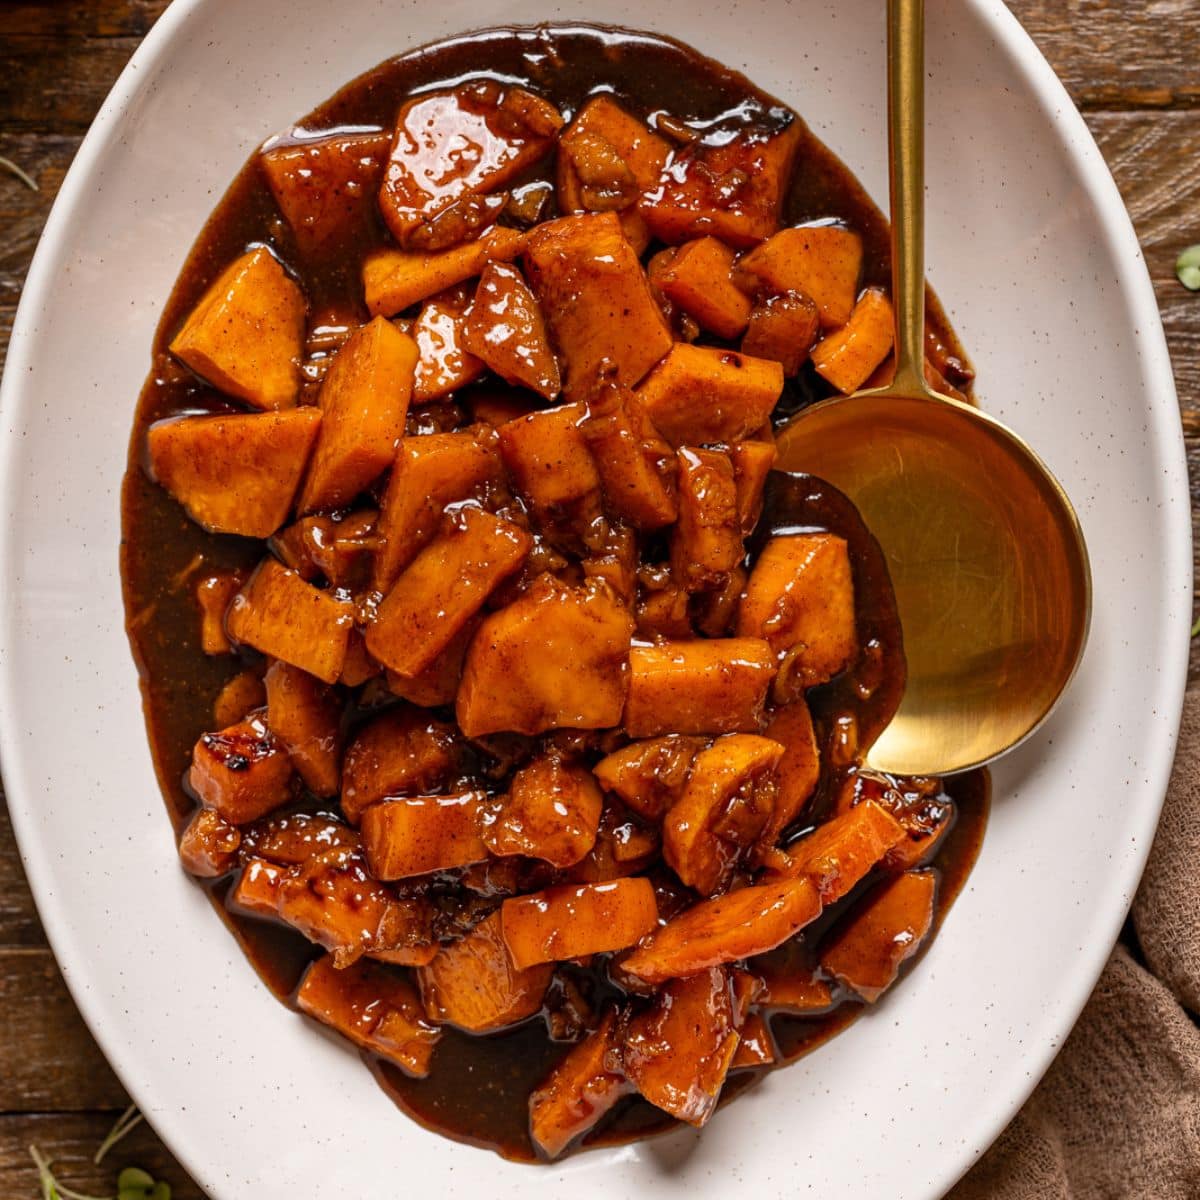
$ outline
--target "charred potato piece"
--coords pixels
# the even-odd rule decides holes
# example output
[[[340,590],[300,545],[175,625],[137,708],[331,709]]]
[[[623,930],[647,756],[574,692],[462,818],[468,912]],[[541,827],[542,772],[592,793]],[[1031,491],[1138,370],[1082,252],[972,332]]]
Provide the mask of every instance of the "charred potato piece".
[[[282,744],[259,718],[252,718],[217,732],[203,734],[195,746],[188,776],[189,787],[206,807],[213,809],[230,825],[240,825],[257,819],[288,801],[291,794],[292,763]]]

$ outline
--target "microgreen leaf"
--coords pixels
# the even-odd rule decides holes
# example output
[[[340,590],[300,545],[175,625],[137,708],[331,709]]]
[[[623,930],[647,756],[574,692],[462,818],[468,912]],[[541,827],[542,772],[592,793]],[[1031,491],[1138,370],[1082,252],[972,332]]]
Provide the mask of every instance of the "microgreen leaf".
[[[54,1175],[52,1161],[45,1158],[36,1146],[30,1146],[29,1151],[38,1171],[42,1196],[42,1200],[111,1200],[111,1197],[96,1197],[77,1192],[60,1183]]]
[[[1200,632],[1200,618],[1199,616],[1191,628],[1191,636],[1194,640]]]
[[[94,1164],[99,1165],[107,1153],[133,1129],[143,1118],[134,1105],[130,1105],[117,1120],[98,1148],[93,1160]]]
[[[16,177],[30,189],[36,192],[40,190],[37,183],[33,178],[14,162],[0,155],[0,168]]]
[[[1200,242],[1186,248],[1179,256],[1176,261],[1175,268],[1177,277],[1182,285],[1192,291],[1200,291]]]

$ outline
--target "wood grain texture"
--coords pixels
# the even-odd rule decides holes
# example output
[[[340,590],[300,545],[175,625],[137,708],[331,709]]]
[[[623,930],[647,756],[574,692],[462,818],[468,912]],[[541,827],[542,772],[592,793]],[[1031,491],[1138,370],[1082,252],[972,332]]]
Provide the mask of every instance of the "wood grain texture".
[[[0,955],[3,951],[46,947],[46,941],[24,874],[12,831],[7,808],[0,788]],[[5,986],[0,980],[0,991]],[[4,1099],[0,1095],[0,1106]]]

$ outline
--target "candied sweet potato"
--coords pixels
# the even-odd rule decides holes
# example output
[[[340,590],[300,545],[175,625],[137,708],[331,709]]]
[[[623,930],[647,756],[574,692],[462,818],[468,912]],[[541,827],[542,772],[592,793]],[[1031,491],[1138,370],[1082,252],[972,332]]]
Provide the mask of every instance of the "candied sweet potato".
[[[650,737],[672,733],[709,734],[759,731],[766,695],[776,671],[769,645],[759,638],[738,638],[665,642],[655,646],[633,646],[629,659],[629,690],[622,727],[633,738]]]
[[[203,734],[196,744],[188,777],[189,786],[204,805],[214,810],[230,824],[239,825],[255,820],[289,800],[292,764],[282,744],[259,718],[251,718],[217,732]]]
[[[551,729],[603,729],[619,724],[628,684],[632,619],[608,586],[593,580],[578,588],[563,585],[549,575],[540,576],[518,600],[485,618],[468,650],[456,707],[458,722],[468,737],[504,731],[533,735]]]
[[[828,1010],[834,1005],[833,992],[829,983],[819,976],[811,961],[811,952],[801,938],[783,943],[774,950],[754,957],[749,965],[762,984],[762,988],[755,1000],[759,1007],[801,1016],[814,1015]]]
[[[812,349],[811,358],[817,372],[844,394],[851,394],[861,387],[892,351],[894,340],[894,315],[891,302],[879,288],[868,288],[863,292],[846,324],[828,335]]]
[[[705,746],[702,738],[668,735],[632,743],[606,756],[594,766],[593,773],[604,789],[617,795],[631,810],[650,821],[659,821],[677,798],[686,781],[696,755]]]
[[[498,909],[461,939],[446,945],[430,963],[416,971],[421,995],[428,1014],[433,1020],[452,1024],[473,1033],[489,1032],[513,1024],[539,1011],[553,973],[553,965],[545,963],[521,971],[514,967],[501,934],[501,914]]]
[[[410,333],[418,348],[419,355],[414,377],[412,400],[413,405],[423,405],[442,398],[470,383],[485,372],[486,364],[467,350],[465,336],[467,317],[474,291],[469,285],[461,285],[434,296],[425,302],[411,328]]]
[[[636,395],[654,426],[675,447],[742,440],[767,422],[782,392],[784,379],[781,364],[720,348],[677,343],[636,389]]]
[[[297,573],[284,567],[274,559],[265,559],[230,605],[226,621],[227,630],[234,641],[251,646],[269,656],[280,659],[304,670],[327,683],[335,683],[341,672],[352,622],[351,606],[305,582]]]
[[[734,251],[716,237],[707,236],[686,243],[679,248],[656,283],[666,297],[695,320],[700,327],[723,339],[735,339],[746,329],[751,316],[751,302],[732,280]]]
[[[505,900],[501,907],[501,933],[515,967],[522,969],[542,963],[582,958],[631,946],[657,925],[658,915],[654,889],[649,879],[637,877],[581,885],[563,884],[535,893]]]
[[[338,793],[340,776],[342,705],[325,684],[291,664],[276,660],[268,667],[265,677],[267,708],[267,725],[285,746],[297,771],[310,790],[318,797],[329,797]]]
[[[253,669],[246,669],[235,674],[224,684],[213,703],[213,717],[218,726],[223,728],[243,720],[251,711],[263,707],[266,699],[263,681],[260,671]]]
[[[696,630],[709,638],[723,638],[731,633],[744,588],[748,578],[748,571],[739,562],[725,577],[724,583],[715,590],[691,596],[691,616]]]
[[[786,378],[797,375],[815,343],[820,327],[820,314],[815,303],[807,296],[792,291],[778,295],[772,295],[756,304],[750,314],[748,326],[741,342],[741,349],[745,354],[779,362]]]
[[[272,548],[285,564],[310,582],[321,576],[334,588],[346,587],[358,592],[366,583],[366,567],[379,541],[377,530],[378,514],[374,509],[364,508],[334,516],[305,516],[279,532],[271,542]]]
[[[261,917],[274,918],[278,916],[279,890],[287,868],[263,859],[251,857],[247,859],[226,902],[234,910]]]
[[[788,705],[777,707],[768,722],[763,734],[785,747],[777,768],[779,785],[774,810],[760,840],[763,847],[773,846],[786,829],[797,819],[817,787],[820,776],[821,764],[811,717],[806,701],[801,696]]]
[[[286,522],[321,425],[322,414],[314,408],[298,408],[276,413],[232,414],[184,417],[155,423],[146,434],[151,475],[183,506],[193,520],[211,532],[267,538]]]
[[[794,651],[789,670],[807,687],[826,682],[844,668],[857,648],[852,570],[845,540],[827,532],[771,537],[754,563],[738,617],[737,632],[740,637],[764,637],[778,656]]]
[[[245,575],[241,571],[225,570],[209,574],[200,579],[195,588],[196,600],[201,612],[200,643],[203,653],[213,656],[231,653],[232,647],[224,628],[225,614],[230,602],[245,583]]]
[[[203,878],[216,878],[233,870],[238,865],[238,854],[242,839],[240,830],[213,809],[200,808],[195,813],[182,833],[179,844],[180,859],[185,869],[192,875]]]
[[[766,1066],[774,1063],[778,1058],[771,1030],[765,1018],[760,1013],[750,1013],[738,1027],[739,1043],[729,1068],[733,1070]]]
[[[742,536],[748,536],[753,530],[761,513],[766,482],[777,456],[777,451],[773,443],[761,441],[741,441],[730,447],[729,455],[734,471],[737,516]]]
[[[381,604],[366,633],[366,645],[373,657],[401,676],[416,677],[429,668],[473,615],[478,612],[492,591],[524,561],[532,541],[528,534],[513,523],[476,508],[465,508],[443,522],[441,532],[402,573]]]
[[[734,467],[729,455],[722,451],[686,447],[678,450],[678,519],[671,536],[671,576],[688,591],[712,590],[720,586],[744,556],[738,511]]]
[[[294,406],[300,385],[299,366],[305,334],[306,303],[303,293],[269,250],[261,245],[237,258],[213,283],[170,343],[171,352],[206,382],[256,408],[270,411]]]
[[[283,812],[252,823],[241,830],[241,850],[243,855],[264,859],[281,866],[292,866],[302,863],[315,856],[337,848],[357,849],[361,846],[358,832],[332,817],[304,812]]]
[[[775,948],[821,914],[821,902],[816,886],[806,877],[746,887],[717,898],[702,901],[681,913],[643,941],[622,963],[624,972],[653,984],[759,954]]]
[[[386,673],[388,690],[393,694],[414,704],[426,707],[435,707],[454,704],[462,677],[466,653],[482,618],[476,615],[467,622],[430,666],[415,676],[404,677],[391,670]]]
[[[383,800],[368,807],[361,813],[361,830],[365,855],[373,875],[380,880],[395,880],[463,866],[487,859],[487,850],[480,836],[480,805],[484,796],[478,791],[469,791],[458,795],[414,797]]]
[[[636,603],[636,637],[640,640],[654,642],[663,640],[690,639],[694,634],[691,618],[691,594],[671,578],[654,580],[652,585],[646,585],[644,571]]]

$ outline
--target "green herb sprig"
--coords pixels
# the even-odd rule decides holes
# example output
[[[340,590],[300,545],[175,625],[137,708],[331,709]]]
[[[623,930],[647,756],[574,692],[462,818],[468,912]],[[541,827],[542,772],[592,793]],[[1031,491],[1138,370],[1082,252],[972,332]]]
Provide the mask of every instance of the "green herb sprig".
[[[1200,242],[1185,248],[1176,260],[1175,271],[1180,283],[1186,288],[1192,291],[1200,291]]]
[[[136,1166],[129,1166],[121,1170],[116,1179],[116,1196],[97,1197],[78,1192],[59,1181],[53,1172],[53,1161],[45,1157],[35,1145],[30,1145],[29,1151],[38,1171],[42,1200],[171,1200],[171,1187],[166,1181],[155,1179],[148,1171]],[[92,1160],[99,1165],[107,1153],[144,1119],[134,1106],[130,1106],[121,1115],[100,1144]]]

